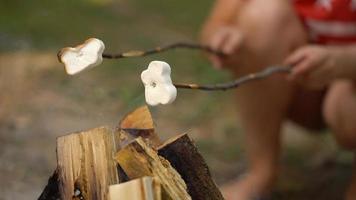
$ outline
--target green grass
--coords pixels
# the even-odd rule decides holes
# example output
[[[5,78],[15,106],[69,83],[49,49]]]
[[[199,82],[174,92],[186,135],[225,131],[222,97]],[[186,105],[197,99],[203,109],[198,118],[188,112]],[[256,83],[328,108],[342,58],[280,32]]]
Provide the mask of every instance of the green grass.
[[[204,1],[192,3],[188,0],[176,1],[163,1],[157,0],[143,1],[139,0],[129,1],[115,1],[103,4],[96,1],[90,1],[78,0],[74,1],[64,0],[60,0],[42,1],[38,0],[28,1],[10,1],[2,0],[0,10],[2,16],[0,19],[1,26],[0,31],[3,38],[9,37],[10,41],[5,41],[5,45],[1,45],[1,50],[9,50],[21,47],[15,44],[20,40],[27,44],[26,48],[35,49],[45,49],[58,48],[64,45],[74,44],[90,36],[95,36],[103,39],[106,43],[110,43],[109,49],[115,49],[121,47],[139,46],[150,45],[159,41],[162,42],[163,38],[172,38],[167,31],[175,35],[180,34],[190,39],[195,38],[212,1]]]

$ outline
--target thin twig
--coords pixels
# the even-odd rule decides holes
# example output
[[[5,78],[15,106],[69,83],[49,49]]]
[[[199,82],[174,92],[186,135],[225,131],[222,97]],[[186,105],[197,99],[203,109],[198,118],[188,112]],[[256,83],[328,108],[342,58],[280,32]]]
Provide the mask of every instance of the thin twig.
[[[226,55],[222,52],[214,50],[210,47],[198,44],[190,43],[179,42],[161,47],[158,47],[150,50],[144,51],[136,50],[115,54],[106,54],[108,53],[103,54],[103,58],[112,59],[116,59],[134,57],[141,57],[150,55],[163,52],[169,50],[180,48],[191,49],[201,50],[206,52],[208,53],[215,54],[221,56],[222,56]]]
[[[272,66],[265,69],[259,72],[250,74],[237,79],[231,82],[211,85],[186,84],[174,84],[176,88],[185,89],[189,89],[211,91],[223,90],[233,89],[238,87],[243,84],[251,81],[258,80],[265,78],[273,74],[278,73],[288,73],[291,71],[291,67]],[[103,58],[110,59],[117,59],[133,57],[142,57],[163,52],[166,51],[175,49],[179,48],[200,50],[203,51],[220,56],[227,56],[223,52],[219,51],[213,49],[208,46],[200,45],[201,44],[179,42],[145,51],[136,50],[115,54],[106,54],[108,53],[103,54]]]
[[[282,66],[273,66],[265,69],[259,72],[246,75],[231,82],[218,84],[210,85],[187,84],[174,84],[176,88],[187,89],[203,90],[208,91],[213,91],[220,90],[224,91],[229,89],[233,89],[238,87],[243,84],[251,81],[258,80],[269,77],[270,75],[278,73],[288,73],[292,70],[290,66],[284,67],[286,66],[280,67]]]

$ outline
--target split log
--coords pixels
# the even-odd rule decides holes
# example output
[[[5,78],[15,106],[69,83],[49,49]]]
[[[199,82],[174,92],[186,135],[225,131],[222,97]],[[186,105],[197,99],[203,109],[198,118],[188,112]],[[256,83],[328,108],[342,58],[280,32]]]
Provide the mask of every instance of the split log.
[[[155,132],[154,127],[154,123],[150,112],[148,106],[143,106],[138,108],[132,112],[126,115],[119,123],[118,131],[119,141],[120,147],[123,147],[138,137],[142,137],[146,142],[148,144],[153,147],[157,147],[162,143],[159,137]]]
[[[160,146],[161,142],[158,136],[154,131],[154,125],[152,117],[150,112],[147,106],[143,106],[138,108],[132,112],[126,115],[120,122],[116,132],[115,133],[115,140],[116,148],[113,148],[114,151],[134,140],[135,138],[139,137],[143,137],[148,144],[155,147]],[[38,200],[46,200],[59,199],[60,193],[59,185],[58,168],[49,179],[47,186],[45,187]],[[123,171],[120,166],[117,166],[118,173],[120,182],[124,182],[130,180],[127,176]],[[81,181],[77,182],[75,187],[79,187]],[[75,164],[79,164],[76,161]],[[63,172],[66,169],[62,169]],[[76,151],[77,153],[80,151]],[[72,189],[68,189],[69,191]],[[74,191],[71,192],[74,193]]]
[[[188,194],[186,185],[181,177],[175,169],[171,165],[168,161],[158,155],[156,151],[155,151],[147,145],[141,137],[136,139],[118,152],[116,155],[116,160],[130,179],[141,178],[139,177],[148,176],[157,177],[162,185],[163,190],[162,193],[162,199],[182,200],[186,200],[191,199],[190,195]]]
[[[109,186],[109,192],[110,200],[161,200],[161,186],[159,182],[156,178],[148,177],[143,177],[143,178],[132,180],[125,183],[118,184],[114,185]]]
[[[83,132],[77,133],[57,138],[57,160],[59,180],[59,190],[61,194],[61,199],[108,200],[108,190],[110,185],[118,183],[118,177],[115,160],[113,158],[115,154],[116,150],[114,142],[114,134],[110,129],[103,127]]]
[[[187,134],[182,134],[165,142],[158,150],[159,155],[163,157],[168,160],[171,164],[180,174],[184,180],[187,185],[189,193],[194,200],[220,200],[224,199],[222,195],[214,181],[213,181],[208,167],[192,140],[188,136]]]
[[[115,132],[117,148],[118,150],[124,147],[131,142],[137,138],[142,137],[147,144],[152,147],[157,147],[162,144],[162,143],[159,137],[155,132],[153,118],[147,105],[140,107],[129,113],[119,122],[116,133]],[[130,180],[129,178],[118,164],[118,170],[120,181],[120,183]]]

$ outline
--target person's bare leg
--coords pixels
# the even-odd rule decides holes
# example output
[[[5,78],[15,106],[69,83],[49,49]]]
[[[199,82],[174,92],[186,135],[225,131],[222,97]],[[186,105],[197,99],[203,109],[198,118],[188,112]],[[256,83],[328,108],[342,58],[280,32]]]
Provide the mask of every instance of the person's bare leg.
[[[276,177],[278,169],[280,146],[280,130],[281,124],[286,117],[291,98],[295,90],[295,86],[285,81],[284,77],[276,75],[268,79],[257,82],[247,84],[237,90],[237,107],[241,125],[245,133],[246,150],[249,164],[248,173],[240,181],[223,188],[226,199],[241,200],[246,200],[251,199],[257,196],[262,196],[268,193]],[[293,11],[288,1],[280,0],[269,1],[267,5],[264,0],[253,0],[244,7],[239,16],[239,27],[245,34],[245,40],[241,51],[236,62],[237,64],[234,70],[236,76],[260,70],[270,65],[275,65],[281,63],[291,50],[304,43],[303,31],[299,23],[293,14]]]
[[[356,152],[356,85],[354,81],[348,80],[340,80],[332,84],[329,90],[325,100],[324,109],[324,116],[328,125],[329,125],[335,135],[336,140],[340,145],[346,149]],[[350,186],[347,193],[347,200],[352,200],[356,199],[356,170],[354,165],[353,175]]]
[[[328,92],[325,100],[323,113],[327,123],[334,133],[337,141],[341,146],[349,150],[355,150],[356,146],[356,85],[354,81],[348,80],[339,80],[332,84]]]
[[[302,127],[308,129],[306,130],[320,131],[326,128],[325,121],[322,114],[323,100],[325,96],[326,90],[310,90],[302,86],[298,85],[296,90],[292,98],[291,104],[288,111],[288,119],[298,125]]]
[[[234,185],[234,189],[226,192],[235,199],[249,199],[255,196],[264,196],[268,193],[277,175],[278,169],[280,146],[280,126],[285,116],[289,100],[289,93],[290,87],[286,84],[281,86],[282,80],[274,79],[251,84],[240,89],[237,93],[237,105],[241,124],[245,131],[245,144],[249,167],[246,176],[242,178],[240,182]]]

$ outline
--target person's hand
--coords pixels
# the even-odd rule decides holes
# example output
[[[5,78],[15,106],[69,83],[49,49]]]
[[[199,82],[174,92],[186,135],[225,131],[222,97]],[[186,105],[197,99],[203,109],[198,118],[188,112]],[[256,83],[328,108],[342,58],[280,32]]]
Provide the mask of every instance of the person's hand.
[[[286,59],[284,64],[291,66],[293,66],[291,74],[289,78],[292,80],[295,80],[311,88],[319,89],[324,87],[334,80],[337,76],[340,69],[337,69],[343,65],[343,60],[339,50],[330,47],[316,46],[311,45],[309,46],[301,47],[295,51]]]
[[[208,57],[216,68],[220,69],[227,66],[231,64],[231,59],[241,46],[243,39],[243,34],[239,31],[237,27],[229,26],[224,26],[219,28],[215,31],[215,32],[211,34],[211,36],[207,42],[210,47],[215,50],[220,51],[226,55],[227,56],[219,56],[210,54]]]

